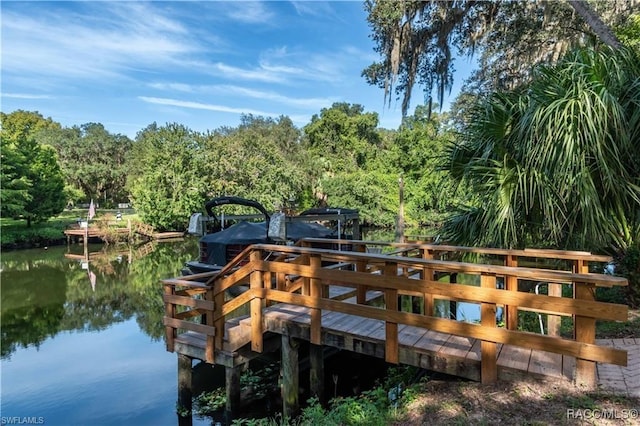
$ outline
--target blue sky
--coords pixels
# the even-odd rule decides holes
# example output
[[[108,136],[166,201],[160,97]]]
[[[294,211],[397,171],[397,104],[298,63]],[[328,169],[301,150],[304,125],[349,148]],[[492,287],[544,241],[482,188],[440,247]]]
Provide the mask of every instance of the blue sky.
[[[369,112],[378,112],[381,127],[396,129],[400,123],[400,103],[392,100],[391,105],[385,104],[383,91],[366,83],[360,72],[377,58],[362,2],[342,1],[189,2],[96,1],[84,2],[1,1],[2,53],[1,110],[6,113],[19,109],[38,112],[66,126],[95,122],[102,123],[108,131],[133,137],[149,124],[181,123],[196,131],[212,130],[222,126],[237,126],[241,113],[268,116],[288,115],[299,128],[308,123],[312,115],[336,102],[359,103]],[[452,95],[445,100],[445,110],[462,83],[466,71],[457,74]],[[418,92],[413,99],[411,111],[424,97]],[[458,68],[469,68],[468,60],[458,62]]]

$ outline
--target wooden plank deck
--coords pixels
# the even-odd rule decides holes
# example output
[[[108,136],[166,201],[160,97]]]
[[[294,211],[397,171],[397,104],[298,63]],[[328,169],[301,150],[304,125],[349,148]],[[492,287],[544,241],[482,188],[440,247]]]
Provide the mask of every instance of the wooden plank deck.
[[[480,382],[480,340],[452,335],[407,325],[399,325],[399,355],[400,363],[419,367],[434,371],[458,376]],[[385,326],[383,321],[330,311],[322,311],[322,345],[381,358],[385,357]],[[498,345],[497,350],[498,378],[509,380],[526,374],[535,376],[572,379],[575,361],[573,357],[508,345]],[[286,334],[309,342],[310,336],[310,310],[300,306],[280,303],[265,309],[263,319],[266,331],[275,335]],[[244,316],[226,322],[224,351],[216,351],[216,362],[232,366],[261,354],[250,352],[251,318]],[[206,338],[194,332],[179,334],[176,340],[176,352],[204,360]],[[279,339],[273,339],[273,349],[277,346]]]
[[[92,238],[104,236],[105,232],[99,228],[93,227],[89,227],[88,229],[82,228],[76,228],[64,230],[64,234],[67,236],[87,237]],[[108,231],[120,234],[129,234],[130,230],[126,228],[112,228]]]

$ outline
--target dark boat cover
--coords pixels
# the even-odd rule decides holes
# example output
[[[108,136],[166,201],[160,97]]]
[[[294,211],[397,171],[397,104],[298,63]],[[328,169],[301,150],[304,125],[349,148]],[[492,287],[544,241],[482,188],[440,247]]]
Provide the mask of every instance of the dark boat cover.
[[[227,251],[227,247],[231,245],[238,245],[247,246],[252,244],[267,243],[267,231],[265,222],[250,222],[242,221],[224,230],[203,236],[200,240],[201,247],[206,244],[206,249],[207,259],[201,259],[202,262],[214,265],[225,265],[230,259],[226,259]],[[326,238],[334,236],[331,230],[317,223],[293,222],[286,223],[286,234],[288,240],[295,241],[305,237],[318,238]]]

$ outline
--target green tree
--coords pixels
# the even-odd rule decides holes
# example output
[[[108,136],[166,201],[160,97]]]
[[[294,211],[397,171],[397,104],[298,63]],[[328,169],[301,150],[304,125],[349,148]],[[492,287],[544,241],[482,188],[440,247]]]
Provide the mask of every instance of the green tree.
[[[626,23],[617,26],[616,31],[617,35],[621,42],[628,47],[635,50],[640,55],[640,13],[636,13],[631,15]]]
[[[616,2],[588,2],[580,1],[546,2],[514,1],[509,2],[380,0],[368,0],[365,5],[377,50],[383,59],[362,71],[369,83],[385,89],[385,98],[395,91],[402,99],[402,112],[407,113],[414,85],[422,85],[430,105],[434,89],[438,93],[435,97],[441,104],[445,93],[451,90],[453,79],[455,51],[464,55],[470,55],[481,49],[481,66],[482,78],[492,81],[493,87],[510,87],[528,80],[531,66],[538,63],[554,63],[572,48],[589,44],[596,39],[616,48],[621,45],[611,30],[613,25],[623,23],[633,11],[634,5],[632,0]]]
[[[262,204],[270,211],[286,206],[292,198],[300,203],[305,184],[303,172],[299,165],[300,151],[299,141],[300,132],[288,117],[282,116],[276,119],[250,115],[243,115],[239,126],[235,128],[220,128],[207,137],[206,148],[209,196],[233,195],[256,200]]]
[[[496,94],[475,108],[461,143],[451,150],[449,166],[453,178],[469,181],[482,202],[454,215],[446,225],[447,236],[458,243],[522,247],[529,244],[543,244],[576,249],[604,249],[608,247],[627,248],[640,238],[640,108],[640,57],[629,49],[601,49],[576,49],[555,67],[539,67],[530,85],[519,90]]]
[[[41,132],[48,128],[60,128],[58,124],[49,119],[44,119],[38,112],[28,112],[20,110],[7,114],[1,113],[2,125],[0,136],[2,143],[2,166],[1,170],[2,196],[1,214],[26,219],[28,228],[33,221],[37,222],[46,220],[62,211],[66,203],[64,193],[64,181],[55,150],[49,146],[39,143],[37,139]]]
[[[442,167],[442,160],[446,153],[447,147],[453,142],[455,135],[447,129],[445,123],[447,116],[439,114],[430,114],[427,106],[421,105],[416,108],[412,116],[405,117],[394,139],[393,152],[394,161],[404,179],[407,217],[413,225],[438,223],[453,206],[460,201],[459,192],[464,189],[458,187],[449,176],[449,172]]]
[[[178,124],[169,124],[159,127],[154,123],[138,133],[127,160],[127,165],[129,172],[127,185],[131,194],[133,205],[142,220],[160,230],[183,230],[187,227],[190,215],[194,212],[201,211],[207,191],[207,181],[206,176],[209,170],[204,157],[202,135]]]
[[[101,123],[88,123],[80,126],[75,126],[71,128],[55,129],[44,132],[41,137],[49,144],[55,147],[58,153],[61,165],[70,189],[80,190],[84,194],[85,200],[91,198],[101,202],[105,206],[128,200],[128,195],[125,189],[127,172],[125,163],[126,156],[132,145],[132,141],[128,137],[119,134],[115,135],[108,132]]]
[[[25,174],[27,163],[23,153],[18,150],[16,144],[11,143],[9,139],[2,137],[0,141],[1,145],[0,182],[0,203],[2,216],[17,217],[26,213],[26,206],[33,197],[29,192],[32,183]]]
[[[313,188],[313,192],[318,204],[323,205],[335,205],[338,200],[347,199],[351,189],[347,186],[336,184],[332,179],[342,180],[340,174],[353,174],[360,171],[374,158],[381,142],[377,129],[378,123],[378,117],[377,113],[364,112],[364,108],[359,104],[334,103],[331,108],[325,108],[321,110],[320,115],[313,116],[310,123],[303,128],[304,134],[303,145],[308,156],[306,162]]]

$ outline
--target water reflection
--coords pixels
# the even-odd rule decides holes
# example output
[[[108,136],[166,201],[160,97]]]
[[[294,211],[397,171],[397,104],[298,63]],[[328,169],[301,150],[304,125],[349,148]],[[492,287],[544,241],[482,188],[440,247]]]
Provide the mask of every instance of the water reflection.
[[[155,340],[163,336],[162,322],[163,308],[159,280],[177,274],[185,261],[193,257],[196,247],[193,239],[182,243],[156,243],[136,248],[124,246],[116,247],[89,246],[89,253],[83,254],[81,245],[79,254],[63,247],[2,253],[2,277],[1,310],[2,331],[1,352],[2,358],[8,357],[19,347],[37,346],[47,338],[63,331],[80,330],[92,331],[103,330],[111,325],[134,317],[140,328]]]
[[[163,337],[162,317],[164,311],[160,279],[178,275],[183,264],[198,252],[195,239],[178,243],[158,243],[141,251],[139,247],[90,245],[86,256],[81,246],[3,252],[0,267],[1,303],[0,307],[2,383],[1,415],[23,417],[42,416],[48,425],[93,424],[176,424],[176,355],[166,352]]]

